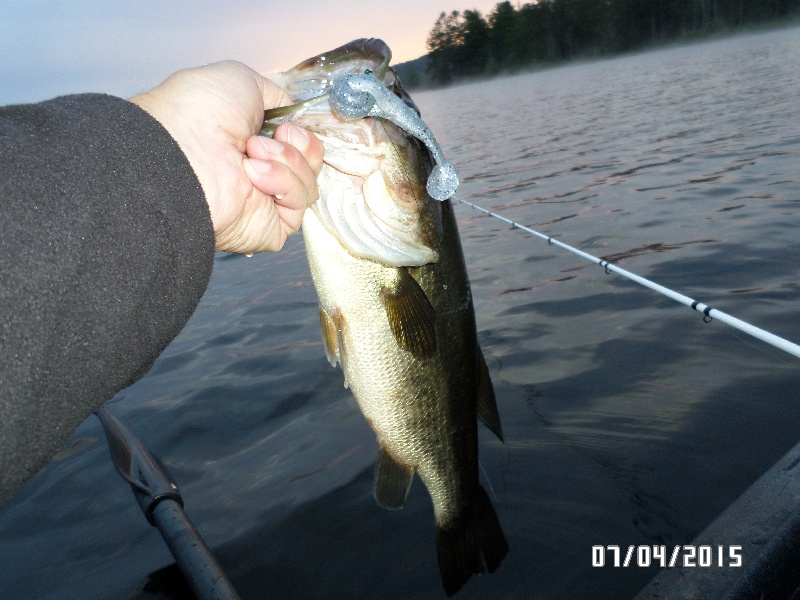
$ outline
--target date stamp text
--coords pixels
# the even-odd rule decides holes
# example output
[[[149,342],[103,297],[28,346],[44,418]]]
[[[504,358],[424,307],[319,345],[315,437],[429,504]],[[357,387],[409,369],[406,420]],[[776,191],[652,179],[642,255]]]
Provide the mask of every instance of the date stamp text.
[[[742,566],[742,545],[718,546],[704,545],[677,545],[669,547],[662,545],[630,545],[626,548],[615,545],[597,545],[592,547],[592,567],[643,567],[658,566],[662,568],[723,567],[730,567],[737,568]]]

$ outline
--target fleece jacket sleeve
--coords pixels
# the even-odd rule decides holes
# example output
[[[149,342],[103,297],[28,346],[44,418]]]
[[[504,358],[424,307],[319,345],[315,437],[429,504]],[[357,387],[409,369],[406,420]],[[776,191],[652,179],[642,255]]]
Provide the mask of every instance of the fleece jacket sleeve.
[[[156,120],[132,103],[111,96],[88,94],[63,97],[41,103],[0,108],[0,506],[58,451],[77,425],[102,403],[146,373],[158,355],[188,321],[208,284],[213,264],[214,238],[209,212],[199,182],[179,146]]]

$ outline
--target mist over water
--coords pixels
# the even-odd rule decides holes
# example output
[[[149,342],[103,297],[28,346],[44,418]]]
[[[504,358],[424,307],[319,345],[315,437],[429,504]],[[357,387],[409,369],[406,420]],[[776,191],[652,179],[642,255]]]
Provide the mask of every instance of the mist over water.
[[[716,322],[705,324],[699,314],[459,203],[455,206],[472,286],[480,340],[492,375],[507,444],[481,430],[481,465],[512,550],[496,574],[472,579],[456,598],[631,598],[656,572],[652,569],[591,568],[592,545],[685,544],[800,438],[800,361]],[[800,37],[796,28],[556,69],[413,95],[431,129],[462,177],[459,196],[796,342],[800,337]],[[299,235],[278,255],[243,257],[218,255],[211,285],[193,319],[144,378],[109,404],[168,466],[183,491],[187,511],[244,598],[443,598],[436,561],[432,508],[418,479],[403,511],[382,511],[371,496],[376,442],[341,377],[324,359],[315,296]],[[93,417],[80,426],[61,456],[36,477],[0,515],[0,597],[112,599],[175,597],[171,557],[156,530],[147,524],[126,485],[113,469],[100,425]]]

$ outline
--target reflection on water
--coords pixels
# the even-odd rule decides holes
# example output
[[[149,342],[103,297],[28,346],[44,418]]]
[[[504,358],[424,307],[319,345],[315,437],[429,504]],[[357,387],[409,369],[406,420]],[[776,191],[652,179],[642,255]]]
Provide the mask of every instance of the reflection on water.
[[[799,362],[717,323],[705,325],[696,313],[459,204],[456,209],[471,277],[480,337],[494,381],[507,441],[505,446],[481,431],[481,463],[512,550],[497,574],[472,580],[458,598],[629,598],[653,575],[652,570],[591,569],[591,545],[686,543],[800,437]],[[800,237],[800,178],[797,167],[800,150],[800,40],[795,29],[575,66],[415,95],[423,114],[462,176],[461,196],[790,339],[800,341]],[[430,501],[417,481],[404,511],[381,511],[371,498],[374,437],[322,351],[315,299],[299,238],[276,256],[218,257],[211,286],[192,320],[143,380],[116,397],[112,406],[168,465],[183,489],[188,511],[244,597],[441,598]],[[170,598],[172,560],[154,529],[149,527],[113,468],[97,421],[88,419],[61,454],[0,516],[0,590],[14,598]]]

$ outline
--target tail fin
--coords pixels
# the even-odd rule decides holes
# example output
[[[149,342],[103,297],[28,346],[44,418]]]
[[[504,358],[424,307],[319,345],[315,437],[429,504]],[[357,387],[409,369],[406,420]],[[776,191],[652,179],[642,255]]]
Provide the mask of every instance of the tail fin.
[[[449,597],[458,592],[473,574],[492,573],[498,568],[508,551],[508,545],[491,502],[483,488],[479,486],[472,518],[456,529],[452,530],[437,527],[437,546],[440,571],[445,592]]]

